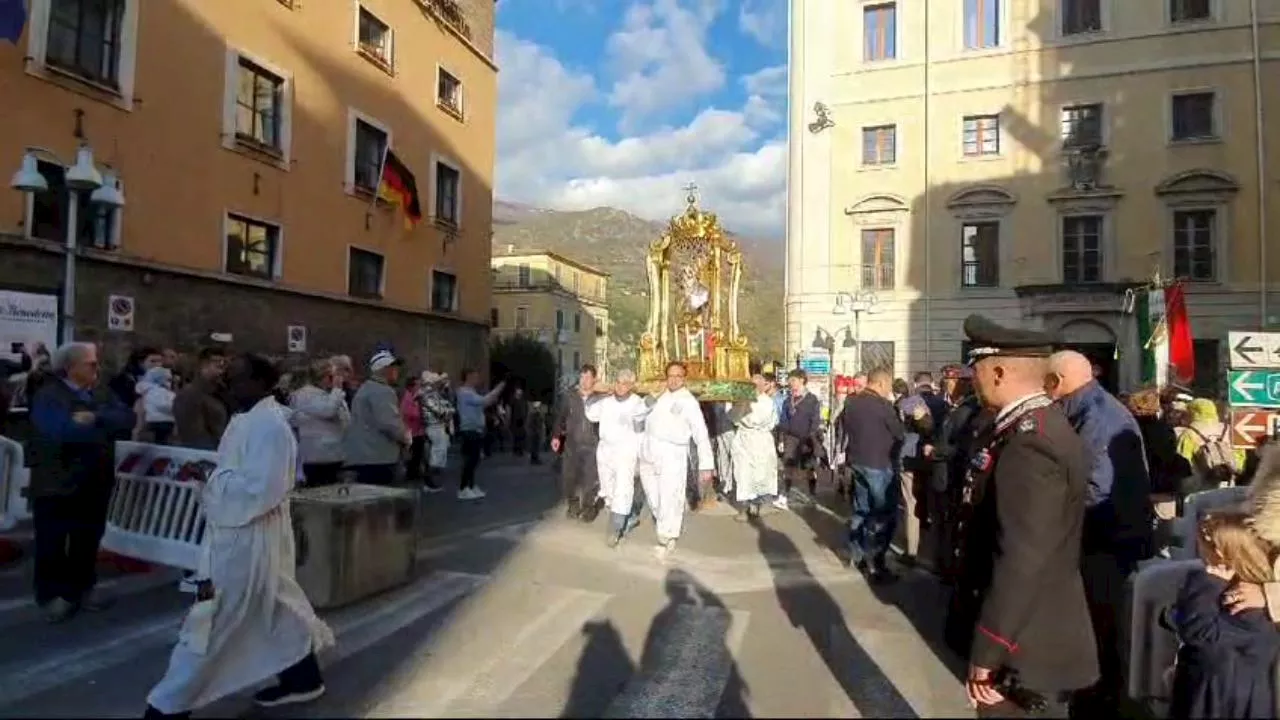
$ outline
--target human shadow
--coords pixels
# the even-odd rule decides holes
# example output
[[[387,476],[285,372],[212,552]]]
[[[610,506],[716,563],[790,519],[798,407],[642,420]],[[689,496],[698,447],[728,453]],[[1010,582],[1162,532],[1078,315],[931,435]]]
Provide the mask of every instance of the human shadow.
[[[920,717],[876,662],[854,638],[845,621],[842,609],[811,573],[794,543],[784,533],[770,528],[758,518],[752,518],[751,525],[756,528],[760,553],[769,558],[794,558],[795,562],[780,564],[771,562],[778,602],[792,624],[805,632],[813,646],[851,702],[863,717],[914,718]]]
[[[591,678],[602,673],[602,667],[591,660],[592,642],[584,652],[569,703],[579,702],[571,713],[568,705],[562,717],[646,718],[720,717],[751,718],[747,705],[748,689],[733,658],[729,640],[731,632],[744,630],[732,627],[736,619],[718,596],[683,569],[670,569],[665,580],[667,603],[655,616],[647,633],[638,668],[605,706],[601,707],[601,680]],[[596,631],[592,639],[599,657],[616,656],[621,644],[615,631],[610,628]]]
[[[579,659],[568,697],[561,713],[560,718],[593,718],[615,697],[624,690],[629,679],[634,675],[636,668],[622,641],[620,634],[611,620],[592,620],[583,625],[581,632],[588,639]]]
[[[963,680],[966,670],[963,662],[947,645],[945,640],[946,616],[950,603],[952,590],[936,576],[919,567],[901,568],[897,581],[889,584],[869,584],[872,594],[882,603],[897,608],[909,622],[937,658],[959,680]],[[812,504],[798,509],[797,513],[807,524],[814,536],[814,542],[836,553],[847,566],[849,565],[849,524],[852,511],[849,500],[831,492]]]

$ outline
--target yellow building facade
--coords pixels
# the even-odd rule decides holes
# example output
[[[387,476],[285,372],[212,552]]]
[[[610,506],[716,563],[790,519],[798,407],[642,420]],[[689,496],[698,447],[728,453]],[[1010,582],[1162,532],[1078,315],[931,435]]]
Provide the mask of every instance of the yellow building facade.
[[[0,42],[0,167],[10,178],[30,145],[49,190],[32,195],[0,190],[0,231],[6,262],[0,264],[0,286],[57,292],[69,214],[64,172],[84,143],[126,198],[124,207],[97,207],[86,192],[78,196],[80,268],[76,332],[119,352],[140,344],[174,345],[190,351],[217,333],[248,349],[278,354],[288,351],[366,353],[378,342],[389,342],[416,364],[446,370],[485,365],[496,130],[497,68],[493,59],[494,5],[493,0],[345,0],[337,3],[284,0],[28,0],[29,17],[17,43]],[[403,210],[373,198],[388,151],[415,176],[422,221],[407,230]],[[131,299],[129,326],[107,323],[111,297]]]
[[[1135,321],[1125,311],[1127,292],[1158,274],[1185,280],[1201,382],[1221,372],[1228,330],[1255,330],[1280,324],[1280,298],[1269,289],[1280,275],[1280,223],[1280,86],[1270,80],[1280,69],[1280,5],[1258,2],[1262,15],[1252,15],[1250,0],[958,0],[943,2],[868,0],[856,3],[791,3],[790,148],[787,256],[787,348],[794,355],[824,340],[837,372],[888,364],[902,377],[963,358],[962,318],[979,311],[1001,322],[1053,330],[1096,360],[1113,387],[1132,387],[1139,379]]]
[[[508,247],[505,252],[495,252],[492,260],[493,302],[490,319],[491,331],[494,335],[523,334],[537,338],[549,347],[555,355],[561,378],[575,378],[582,365],[594,363],[602,377],[607,375],[609,317],[607,299],[608,273],[551,251],[519,251]]]

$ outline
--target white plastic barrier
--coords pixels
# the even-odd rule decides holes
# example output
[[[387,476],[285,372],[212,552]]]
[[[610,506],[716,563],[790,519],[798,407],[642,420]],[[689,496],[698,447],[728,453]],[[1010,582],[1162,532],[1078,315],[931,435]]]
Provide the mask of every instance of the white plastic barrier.
[[[207,472],[212,469],[217,454],[212,452],[134,442],[117,442],[116,447],[117,470],[115,487],[109,504],[107,526],[102,543],[103,548],[115,553],[153,563],[191,570],[197,570],[205,523],[200,500],[201,482],[182,479],[187,472]]]
[[[1149,704],[1168,701],[1169,694],[1164,682],[1163,672],[1173,664],[1177,650],[1177,637],[1160,625],[1160,617],[1165,608],[1172,606],[1188,573],[1203,566],[1201,560],[1157,560],[1146,564],[1134,575],[1129,631],[1128,664],[1128,693],[1132,699]]]
[[[26,494],[30,481],[30,471],[25,465],[25,453],[22,444],[7,437],[0,435],[0,531],[12,530],[19,522],[29,519],[31,515],[29,501]]]
[[[1191,494],[1185,498],[1181,515],[1174,521],[1173,536],[1176,546],[1173,553],[1173,558],[1185,560],[1197,558],[1196,529],[1201,516],[1208,511],[1240,505],[1248,500],[1249,487],[1229,487],[1203,491]]]

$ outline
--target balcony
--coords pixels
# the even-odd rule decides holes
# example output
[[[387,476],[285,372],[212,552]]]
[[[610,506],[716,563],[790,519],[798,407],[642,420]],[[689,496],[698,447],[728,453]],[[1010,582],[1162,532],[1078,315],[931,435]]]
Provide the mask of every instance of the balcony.
[[[895,286],[895,266],[891,264],[865,264],[860,266],[859,287],[868,290],[893,290]]]
[[[466,19],[465,14],[457,0],[416,0],[417,4],[427,13],[452,29],[467,40],[472,40],[472,31]]]

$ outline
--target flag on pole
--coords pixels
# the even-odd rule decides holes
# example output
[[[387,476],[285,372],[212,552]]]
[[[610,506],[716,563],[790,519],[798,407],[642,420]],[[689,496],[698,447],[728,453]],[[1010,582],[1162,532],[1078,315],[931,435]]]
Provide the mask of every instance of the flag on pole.
[[[378,188],[377,197],[400,206],[405,213],[407,229],[412,229],[422,218],[420,202],[415,177],[393,152],[388,149],[385,154]]]
[[[0,0],[0,40],[6,40],[16,45],[22,36],[27,19],[27,0]]]
[[[1190,383],[1194,378],[1195,367],[1192,337],[1186,310],[1184,290],[1180,282],[1165,287],[1155,286],[1139,294],[1135,311],[1142,347],[1143,370],[1142,375],[1144,383],[1164,387],[1172,383]]]

